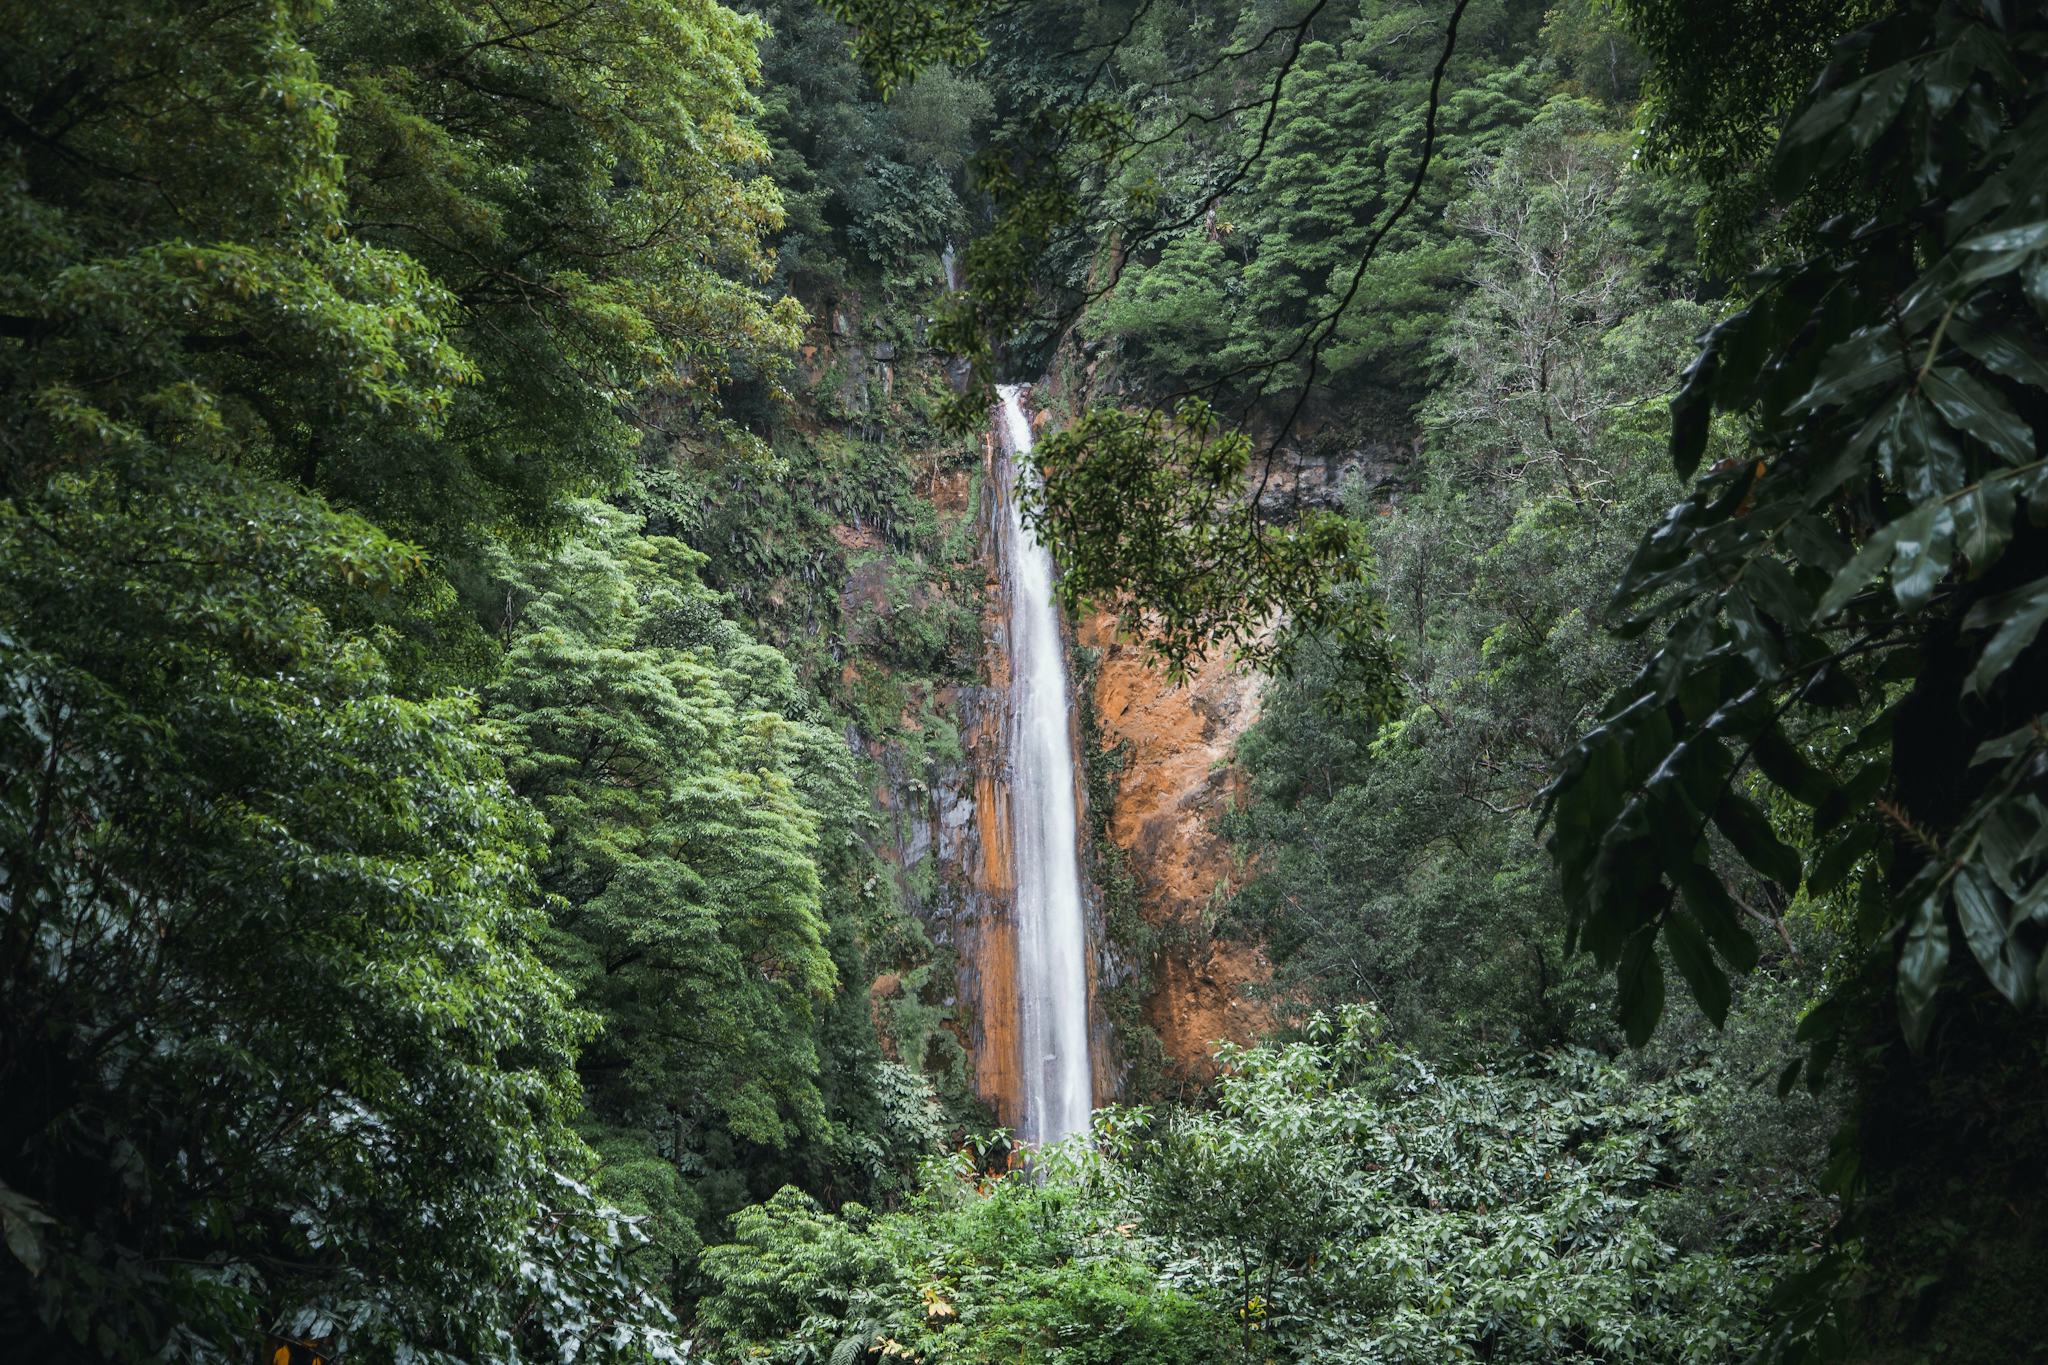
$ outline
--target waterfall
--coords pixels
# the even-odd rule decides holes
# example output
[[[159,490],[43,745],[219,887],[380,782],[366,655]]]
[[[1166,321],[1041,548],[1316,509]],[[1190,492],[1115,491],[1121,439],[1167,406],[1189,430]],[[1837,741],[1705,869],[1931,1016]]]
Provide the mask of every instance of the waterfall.
[[[1020,1059],[1024,1106],[1021,1136],[1030,1143],[1052,1142],[1088,1128],[1094,1102],[1089,1052],[1086,953],[1078,848],[1076,790],[1068,687],[1051,556],[1024,525],[1016,489],[1034,440],[1016,384],[1000,388],[1009,468],[998,484],[1009,496],[1002,544],[1004,571],[1009,593],[1009,788],[1016,908]]]

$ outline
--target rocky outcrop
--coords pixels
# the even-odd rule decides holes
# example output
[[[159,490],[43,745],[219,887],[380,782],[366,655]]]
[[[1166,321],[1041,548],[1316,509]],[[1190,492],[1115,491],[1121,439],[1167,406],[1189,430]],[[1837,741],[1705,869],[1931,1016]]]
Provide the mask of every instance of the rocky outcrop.
[[[1137,883],[1140,913],[1157,934],[1158,947],[1148,973],[1143,1019],[1159,1038],[1173,1080],[1195,1083],[1214,1075],[1213,1045],[1218,1041],[1253,1042],[1272,1025],[1271,1012],[1248,991],[1270,980],[1270,965],[1260,947],[1214,937],[1214,911],[1238,874],[1215,822],[1239,780],[1229,763],[1237,740],[1256,718],[1259,679],[1219,659],[1202,664],[1181,686],[1174,686],[1140,643],[1118,638],[1113,617],[1102,613],[1082,624],[1080,642],[1100,652],[1091,695],[1102,744],[1125,755],[1108,825],[1108,836],[1124,850]]]
[[[1266,516],[1284,521],[1311,510],[1340,509],[1349,490],[1355,487],[1379,502],[1393,497],[1416,455],[1413,446],[1391,443],[1329,445],[1315,440],[1281,448],[1258,503]]]
[[[1138,1018],[1159,1038],[1169,1081],[1193,1086],[1213,1075],[1216,1041],[1255,1042],[1273,1024],[1270,1011],[1253,990],[1271,977],[1260,947],[1214,937],[1214,913],[1238,872],[1214,822],[1236,786],[1230,760],[1236,742],[1255,718],[1259,680],[1220,660],[1207,664],[1182,685],[1172,685],[1137,642],[1116,639],[1109,617],[1081,622],[1074,641],[1099,655],[1088,682],[1100,742],[1126,754],[1105,827],[1135,880],[1137,910],[1151,930],[1142,960],[1107,934],[1101,897],[1090,887],[1091,999],[1138,984],[1144,992]],[[922,1000],[947,1011],[951,1030],[972,1063],[974,1088],[998,1123],[1016,1129],[1022,1114],[1016,935],[1007,771],[1007,597],[998,564],[995,446],[984,444],[979,478],[934,465],[920,487],[948,531],[970,520],[982,551],[981,656],[974,682],[945,687],[931,696],[931,713],[958,732],[957,748],[869,745],[883,776],[875,797],[884,824],[878,843],[896,869],[900,893],[953,970],[922,985]],[[1360,456],[1292,466],[1280,492],[1301,502],[1325,502],[1343,478],[1370,477],[1379,460]],[[855,320],[842,309],[821,331],[820,371],[829,354],[842,374],[869,368],[878,357],[860,342]],[[1101,1008],[1091,1008],[1097,1102],[1124,1096],[1127,1080]],[[859,571],[866,536],[850,526],[834,535],[857,559],[842,586],[850,610],[883,591]],[[876,1008],[884,1010],[914,983],[877,980]]]

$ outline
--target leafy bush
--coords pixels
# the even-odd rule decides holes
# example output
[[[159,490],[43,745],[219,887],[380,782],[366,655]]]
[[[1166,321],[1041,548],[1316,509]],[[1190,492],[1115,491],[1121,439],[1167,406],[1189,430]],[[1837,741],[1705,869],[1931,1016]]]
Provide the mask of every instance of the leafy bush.
[[[736,1242],[706,1252],[704,1266],[716,1286],[700,1322],[720,1338],[722,1359],[857,1360],[873,1353],[935,1362],[1284,1361],[1737,1361],[1762,1340],[1764,1290],[1786,1266],[1785,1246],[1828,1212],[1823,1204],[1753,1223],[1717,1223],[1711,1240],[1682,1247],[1662,1234],[1674,1203],[1743,1178],[1719,1167],[1697,1168],[1703,1100],[1738,1081],[1698,1065],[1655,1078],[1578,1050],[1495,1071],[1449,1076],[1381,1040],[1379,1018],[1363,1007],[1315,1021],[1310,1042],[1221,1052],[1225,1068],[1210,1111],[1107,1110],[1098,1116],[1093,1149],[1077,1144],[1036,1153],[1031,1169],[987,1178],[966,1163],[933,1165],[913,1205],[889,1216],[851,1208],[834,1217],[791,1191],[735,1221]]]

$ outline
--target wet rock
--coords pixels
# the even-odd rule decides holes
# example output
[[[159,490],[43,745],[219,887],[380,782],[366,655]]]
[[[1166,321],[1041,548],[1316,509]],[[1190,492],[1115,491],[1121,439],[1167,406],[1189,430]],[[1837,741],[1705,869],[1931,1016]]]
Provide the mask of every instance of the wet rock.
[[[1258,946],[1212,940],[1206,914],[1215,894],[1239,875],[1228,846],[1215,831],[1215,819],[1236,792],[1237,776],[1229,765],[1236,741],[1256,719],[1262,678],[1236,669],[1227,658],[1207,661],[1180,687],[1172,686],[1138,643],[1117,638],[1113,617],[1100,615],[1082,623],[1080,642],[1101,650],[1093,698],[1106,743],[1126,746],[1126,761],[1110,820],[1109,835],[1127,853],[1138,884],[1140,914],[1158,931],[1164,944],[1152,966],[1151,990],[1142,1008],[1175,1073],[1195,1081],[1214,1075],[1214,1042],[1254,1043],[1272,1024],[1271,1011],[1250,992],[1270,980],[1270,965]],[[1117,977],[1127,980],[1134,970],[1119,968]]]

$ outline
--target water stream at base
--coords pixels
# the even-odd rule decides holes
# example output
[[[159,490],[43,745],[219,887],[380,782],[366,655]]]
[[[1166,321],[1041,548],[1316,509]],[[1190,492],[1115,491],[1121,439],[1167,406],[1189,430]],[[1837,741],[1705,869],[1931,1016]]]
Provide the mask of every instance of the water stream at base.
[[[1018,946],[1017,962],[1024,1141],[1050,1143],[1088,1128],[1092,1112],[1093,1088],[1089,1051],[1085,931],[1078,853],[1076,792],[1069,694],[1051,556],[1024,525],[1015,488],[1034,440],[1017,385],[1001,386],[1003,445],[1012,459],[1000,484],[1006,505],[1002,560],[1009,593],[1009,782]]]

